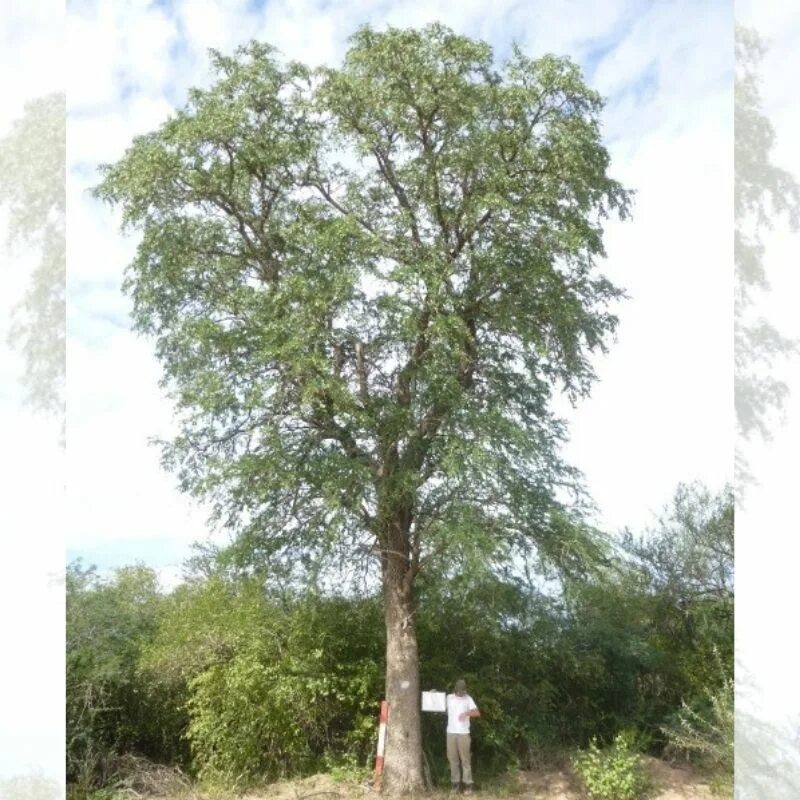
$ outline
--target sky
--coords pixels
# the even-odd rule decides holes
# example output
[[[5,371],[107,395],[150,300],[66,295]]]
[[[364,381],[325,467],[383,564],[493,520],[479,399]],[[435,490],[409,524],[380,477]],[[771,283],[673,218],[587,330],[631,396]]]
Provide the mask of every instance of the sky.
[[[99,163],[118,160],[134,135],[153,129],[185,98],[188,86],[208,84],[208,47],[228,52],[251,37],[274,43],[285,56],[312,64],[336,64],[345,52],[347,36],[360,24],[421,25],[438,19],[458,32],[488,40],[502,59],[515,39],[528,54],[558,53],[572,56],[584,69],[588,82],[608,98],[603,127],[615,177],[637,192],[632,222],[608,224],[605,273],[628,292],[630,299],[619,306],[620,329],[609,355],[596,361],[599,380],[590,399],[575,409],[559,405],[570,421],[571,439],[564,456],[582,471],[598,507],[597,524],[610,531],[648,526],[681,482],[699,480],[718,490],[731,476],[730,330],[731,102],[732,51],[728,41],[733,15],[727,3],[573,3],[574,13],[566,14],[554,3],[472,2],[243,2],[97,3],[75,1],[69,9],[67,63],[69,133],[68,226],[69,441],[68,554],[104,568],[140,559],[160,569],[165,582],[174,581],[191,542],[226,535],[208,530],[205,511],[174,491],[174,478],[159,469],[159,450],[147,443],[153,437],[168,438],[173,430],[170,407],[160,393],[152,343],[130,334],[129,301],[120,292],[121,275],[135,248],[136,238],[121,236],[116,215],[89,195]]]
[[[229,50],[251,37],[275,43],[287,57],[334,65],[344,52],[347,36],[359,23],[417,25],[437,19],[464,33],[489,40],[501,57],[514,37],[526,52],[568,54],[581,64],[590,83],[609,99],[604,119],[614,176],[638,192],[632,222],[608,225],[606,273],[631,295],[618,309],[621,323],[617,342],[597,364],[599,379],[591,398],[569,413],[572,439],[565,456],[583,470],[604,528],[646,527],[680,482],[699,479],[716,488],[732,477],[732,109],[732,6],[725,2],[512,2],[508,0],[377,2],[194,0],[183,2],[70,2],[66,21],[59,0],[32,0],[8,5],[0,23],[0,137],[30,98],[64,87],[69,93],[68,280],[68,444],[65,464],[57,422],[33,416],[23,405],[16,381],[22,368],[18,354],[0,344],[1,529],[7,536],[0,577],[4,654],[0,687],[0,778],[28,769],[58,776],[63,768],[63,593],[59,577],[65,554],[106,568],[141,560],[158,568],[166,586],[174,583],[191,542],[208,537],[204,511],[177,493],[148,439],[173,433],[170,408],[160,393],[152,343],[133,336],[119,282],[136,243],[119,235],[116,217],[89,197],[98,163],[118,159],[133,136],[156,127],[184,99],[187,87],[208,82],[206,48]],[[748,455],[758,480],[737,511],[737,653],[757,684],[755,692],[736,698],[783,724],[800,717],[797,637],[775,639],[767,622],[794,608],[799,539],[791,523],[800,455],[800,374],[791,361],[780,367],[792,393],[771,442],[749,444]],[[776,161],[800,175],[800,128],[796,112],[798,15],[790,3],[739,3],[736,13],[771,38],[763,67],[765,108],[778,134]],[[798,296],[797,238],[778,223],[768,239],[767,267],[773,290],[762,298],[763,313],[788,335],[800,336],[794,298]],[[0,341],[5,342],[11,307],[21,295],[36,254],[4,251],[0,273]],[[6,222],[0,210],[0,239]]]

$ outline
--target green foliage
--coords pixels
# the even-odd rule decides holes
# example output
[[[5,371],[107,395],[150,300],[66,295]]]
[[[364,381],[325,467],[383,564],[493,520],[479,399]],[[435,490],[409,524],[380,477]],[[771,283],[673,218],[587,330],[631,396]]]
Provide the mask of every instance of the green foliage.
[[[504,64],[494,65],[491,48],[433,23],[421,30],[358,30],[341,67],[312,73],[301,64],[280,62],[271,46],[256,43],[211,60],[216,79],[210,88],[191,90],[187,104],[156,130],[136,138],[120,162],[106,167],[96,194],[122,209],[124,224],[143,233],[126,281],[138,329],[153,335],[183,433],[165,448],[165,463],[179,473],[184,489],[214,501],[217,515],[241,535],[236,553],[247,566],[280,561],[291,571],[321,561],[340,563],[355,558],[419,565],[448,553],[454,559],[478,549],[500,559],[515,549],[571,570],[595,555],[594,537],[579,520],[583,497],[568,505],[555,500],[555,486],[579,488],[578,476],[557,456],[565,428],[549,409],[552,392],[561,388],[574,398],[587,392],[593,378],[589,355],[604,348],[617,322],[609,307],[622,293],[595,270],[603,254],[602,221],[610,213],[627,214],[629,194],[607,174],[609,159],[600,136],[601,101],[568,58],[529,59],[516,48]]]
[[[120,750],[147,752],[154,760],[177,763],[222,789],[256,784],[272,778],[324,771],[349,779],[372,767],[378,706],[384,692],[382,602],[379,596],[326,597],[312,587],[289,589],[270,576],[238,577],[225,570],[189,581],[166,596],[158,593],[152,572],[138,568],[124,569],[109,581],[72,564],[67,578],[69,780],[77,781],[82,763],[89,771],[91,786],[105,785],[102,754]],[[732,733],[730,710],[718,698],[730,697],[732,618],[728,595],[718,593],[729,566],[709,557],[729,539],[730,497],[680,489],[677,504],[647,538],[629,541],[613,567],[568,584],[564,593],[474,564],[468,571],[424,572],[420,579],[417,624],[423,689],[446,689],[457,676],[465,676],[483,715],[472,724],[476,770],[482,782],[515,767],[534,768],[548,755],[587,744],[593,738],[610,742],[622,730],[636,749],[658,754],[665,743],[682,735],[681,754],[692,753],[724,776],[730,771],[708,748],[728,746],[711,735],[715,729]],[[422,739],[434,782],[447,782],[443,715],[424,714]]]
[[[609,607],[597,616],[610,621],[617,616],[608,637],[633,658],[631,679],[636,681],[637,715],[630,722],[657,735],[665,718],[684,700],[704,697],[708,687],[718,687],[722,675],[733,675],[734,505],[729,489],[715,496],[697,485],[678,487],[673,502],[654,529],[637,538],[628,533],[622,540],[622,569],[589,592],[587,614],[603,602],[597,595],[606,596]],[[575,595],[578,599],[587,591],[581,588]]]
[[[597,730],[598,715],[590,703],[594,676],[602,670],[602,663],[577,651],[570,633],[571,622],[561,598],[549,596],[521,581],[484,574],[456,576],[448,582],[440,582],[430,576],[421,583],[421,606],[418,621],[423,687],[449,687],[454,677],[463,674],[480,706],[483,719],[472,727],[478,767],[493,773],[514,765],[529,767],[545,753],[575,742]],[[430,762],[446,764],[441,716],[425,715],[423,727]]]
[[[553,392],[585,397],[594,378],[591,355],[605,348],[618,322],[610,309],[623,293],[596,270],[603,253],[603,221],[610,215],[627,216],[630,195],[608,175],[609,158],[600,134],[601,99],[568,58],[529,59],[517,48],[497,66],[490,46],[433,23],[420,30],[359,28],[340,68],[316,70],[279,61],[272,46],[252,42],[231,56],[212,54],[213,84],[190,92],[187,104],[156,130],[136,138],[119,163],[105,166],[96,194],[122,210],[123,226],[142,232],[125,284],[138,330],[152,335],[179,418],[180,436],[164,446],[165,465],[179,474],[183,490],[212,501],[215,515],[238,535],[227,555],[234,568],[309,580],[324,565],[362,567],[384,579],[387,627],[400,643],[387,673],[415,677],[414,648],[415,582],[421,570],[482,560],[497,563],[517,554],[569,574],[584,574],[604,556],[597,534],[584,521],[585,502],[578,474],[559,457],[566,429],[550,408]],[[211,665],[189,681],[190,742],[203,767],[227,780],[306,769],[308,754],[326,750],[311,731],[327,730],[326,701],[343,687],[302,682],[278,654],[236,647],[226,662]],[[387,677],[389,702],[403,702],[397,683]],[[409,699],[404,714],[415,729],[420,711]],[[311,654],[301,649],[309,675],[319,674]],[[367,697],[351,686],[357,707]]]
[[[718,686],[723,676],[733,674],[732,568],[733,502],[728,491],[716,497],[698,487],[679,487],[675,500],[655,529],[642,539],[627,538],[614,565],[586,580],[568,582],[565,594],[538,592],[525,582],[482,572],[424,576],[419,584],[421,605],[418,621],[423,686],[447,687],[455,674],[465,674],[475,697],[480,699],[483,719],[473,727],[478,764],[495,771],[514,763],[527,767],[537,764],[545,754],[589,741],[594,736],[609,742],[620,730],[635,730],[639,748],[658,755],[667,742],[663,727],[685,700],[703,700],[708,686]],[[429,762],[445,763],[439,721],[431,714],[422,720]]]
[[[684,703],[665,730],[672,750],[695,758],[715,775],[715,786],[717,793],[731,798],[733,790],[734,764],[734,681],[728,670],[723,668],[718,658],[721,675],[717,686],[707,688],[704,697],[695,699],[693,704]]]
[[[325,763],[325,771],[336,781],[350,784],[365,783],[374,773],[374,765],[357,759],[354,752],[332,761],[328,759]],[[374,735],[374,720],[369,720],[368,731],[368,740],[372,739]]]
[[[641,756],[634,750],[631,736],[621,733],[616,736],[611,746],[604,749],[600,748],[595,737],[591,740],[588,749],[576,755],[573,761],[573,767],[582,781],[591,800],[638,800],[643,797],[648,787],[641,761]]]
[[[377,700],[380,696],[380,619],[377,603],[368,601],[268,596],[259,582],[212,579],[176,590],[159,631],[141,663],[150,680],[159,681],[183,696],[189,719],[187,734],[196,771],[205,782],[232,787],[242,787],[267,778],[308,773],[324,767],[365,765],[372,746]]]
[[[102,580],[93,569],[84,569],[79,562],[68,566],[66,581],[66,662],[67,704],[66,759],[67,779],[87,790],[110,781],[111,760],[115,753],[133,751],[174,759],[181,755],[180,732],[183,722],[181,713],[157,685],[142,681],[138,674],[138,662],[145,646],[154,637],[164,600],[153,570],[138,566],[119,569],[110,580]]]

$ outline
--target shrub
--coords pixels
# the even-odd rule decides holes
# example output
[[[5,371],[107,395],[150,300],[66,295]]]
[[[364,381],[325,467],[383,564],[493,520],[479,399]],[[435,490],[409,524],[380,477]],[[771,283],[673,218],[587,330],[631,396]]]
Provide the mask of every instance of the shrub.
[[[715,793],[725,796],[732,796],[734,767],[734,681],[727,676],[717,688],[706,688],[706,703],[697,703],[693,707],[685,703],[676,716],[675,723],[663,729],[669,740],[670,749],[698,759],[702,765],[711,770],[715,777],[714,785]]]
[[[159,590],[157,575],[152,569],[141,566],[119,568],[111,578],[102,579],[94,568],[84,568],[80,562],[72,562],[66,570],[66,779],[80,795],[108,786],[114,779],[114,760],[121,753],[136,752],[154,759],[173,760],[179,754],[183,717],[169,693],[160,692],[137,670],[141,654],[156,632],[165,601]]]
[[[591,800],[636,800],[644,795],[647,789],[647,781],[643,771],[640,755],[633,749],[633,738],[628,734],[618,734],[610,748],[601,749],[593,737],[586,751],[581,752],[573,759],[573,767],[582,781]]]
[[[165,693],[171,687],[183,697],[188,720],[184,735],[191,748],[193,773],[209,788],[243,789],[267,780],[306,775],[322,769],[365,767],[372,752],[381,687],[380,640],[371,633],[379,623],[379,606],[375,602],[313,597],[278,599],[269,595],[258,581],[226,582],[218,578],[176,590],[159,631],[141,664],[155,684],[163,683]]]

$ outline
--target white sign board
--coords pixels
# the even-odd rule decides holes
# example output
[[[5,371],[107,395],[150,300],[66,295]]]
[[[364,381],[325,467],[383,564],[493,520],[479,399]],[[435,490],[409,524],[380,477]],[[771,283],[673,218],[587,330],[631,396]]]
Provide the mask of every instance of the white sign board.
[[[446,694],[443,692],[429,691],[422,691],[422,711],[437,712],[446,712]]]

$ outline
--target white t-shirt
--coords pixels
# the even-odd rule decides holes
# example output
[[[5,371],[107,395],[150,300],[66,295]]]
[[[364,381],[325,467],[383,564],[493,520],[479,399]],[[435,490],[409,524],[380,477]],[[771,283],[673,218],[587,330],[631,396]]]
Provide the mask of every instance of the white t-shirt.
[[[458,718],[462,713],[470,711],[477,710],[477,706],[471,696],[467,695],[459,696],[455,694],[448,694],[446,698],[446,705],[448,717],[447,728],[447,733],[460,734],[468,734],[470,731],[470,716],[462,720]]]

